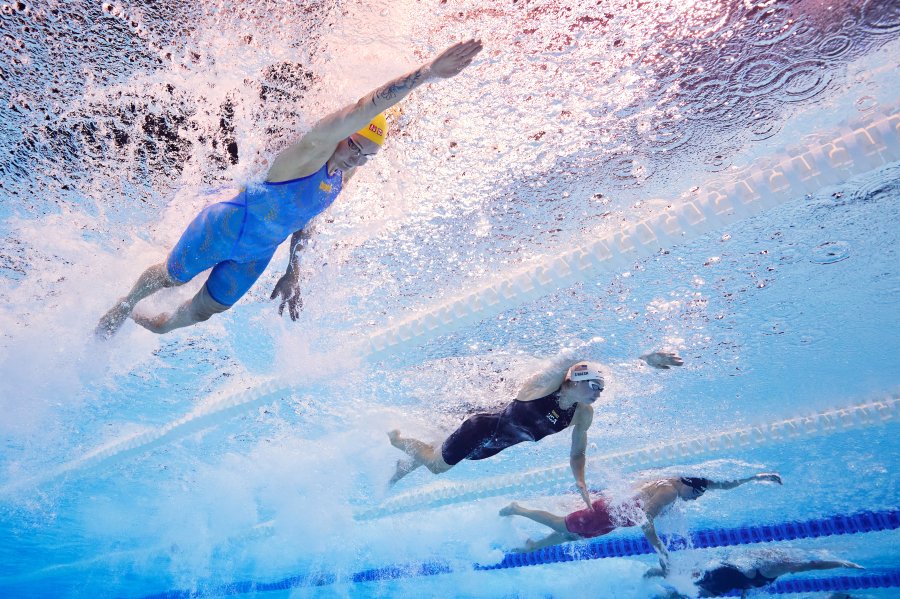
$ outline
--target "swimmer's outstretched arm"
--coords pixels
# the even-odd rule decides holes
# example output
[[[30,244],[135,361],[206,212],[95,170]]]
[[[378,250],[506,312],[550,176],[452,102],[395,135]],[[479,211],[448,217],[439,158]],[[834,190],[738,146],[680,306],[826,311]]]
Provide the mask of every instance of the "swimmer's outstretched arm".
[[[857,563],[844,560],[812,560],[806,561],[784,560],[765,564],[757,566],[757,570],[764,576],[771,578],[776,578],[789,573],[797,573],[816,570],[824,570],[840,568],[865,569]]]
[[[780,475],[776,473],[760,473],[749,477],[727,481],[710,481],[708,487],[710,489],[726,490],[733,489],[744,484],[751,482],[773,482],[780,485],[783,484]]]
[[[404,76],[396,78],[359,99],[356,103],[347,106],[323,118],[297,142],[280,153],[276,158],[267,176],[268,180],[285,180],[296,176],[300,173],[318,170],[327,160],[334,151],[335,145],[369,123],[375,116],[398,103],[414,89],[429,81],[454,77],[470,64],[483,47],[481,40],[471,39],[451,46],[431,61]]]

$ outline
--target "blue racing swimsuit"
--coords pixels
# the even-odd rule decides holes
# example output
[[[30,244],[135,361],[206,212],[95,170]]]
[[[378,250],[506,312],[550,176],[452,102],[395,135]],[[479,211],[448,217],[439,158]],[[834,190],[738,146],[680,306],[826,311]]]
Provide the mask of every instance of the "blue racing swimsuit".
[[[213,268],[206,282],[207,291],[216,302],[230,307],[245,294],[266,268],[278,246],[291,234],[301,229],[313,218],[329,207],[341,190],[343,175],[341,169],[328,176],[326,164],[319,171],[306,177],[277,183],[266,182],[243,190],[230,200],[211,205],[202,210],[189,225],[167,258],[167,269],[170,276],[183,284],[204,270]]]

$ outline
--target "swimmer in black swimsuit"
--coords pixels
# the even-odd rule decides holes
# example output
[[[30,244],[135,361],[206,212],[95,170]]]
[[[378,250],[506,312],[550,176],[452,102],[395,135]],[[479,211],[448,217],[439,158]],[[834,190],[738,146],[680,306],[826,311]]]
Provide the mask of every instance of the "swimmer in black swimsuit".
[[[701,573],[694,573],[695,584],[699,590],[699,597],[719,597],[724,596],[735,590],[740,591],[745,598],[749,590],[764,587],[774,582],[777,578],[786,574],[817,570],[840,568],[863,569],[859,564],[843,560],[801,560],[771,552],[767,556],[754,560],[753,565],[741,566],[728,562],[721,562]],[[661,596],[667,599],[679,599],[688,597],[673,589],[669,589],[668,594]]]
[[[574,363],[557,364],[546,372],[537,374],[527,381],[515,399],[498,413],[484,413],[472,415],[438,447],[412,438],[403,437],[397,429],[388,433],[391,443],[411,458],[398,462],[396,471],[389,483],[393,484],[423,464],[434,474],[445,472],[464,459],[481,460],[494,455],[506,448],[524,441],[536,441],[570,427],[573,429],[570,462],[576,483],[587,506],[592,506],[584,478],[587,432],[593,417],[592,405],[600,396],[604,388],[602,369],[597,363],[582,361]],[[641,357],[648,365],[662,369],[682,365],[683,361],[674,353],[655,352]]]

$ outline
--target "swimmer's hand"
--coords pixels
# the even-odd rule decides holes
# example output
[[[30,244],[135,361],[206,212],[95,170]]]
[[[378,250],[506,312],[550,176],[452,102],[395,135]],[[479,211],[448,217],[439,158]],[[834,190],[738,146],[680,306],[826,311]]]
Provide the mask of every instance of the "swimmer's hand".
[[[864,567],[856,563],[844,560],[839,560],[839,562],[842,566],[846,568],[859,569],[865,569]]]
[[[669,573],[669,556],[667,551],[663,548],[660,555],[659,560],[660,569],[663,576],[667,576]]]
[[[668,369],[672,366],[683,366],[683,361],[675,352],[652,352],[639,357],[650,366],[659,369]]]
[[[760,473],[753,476],[757,481],[772,482],[782,485],[782,480],[779,474],[775,473]]]
[[[429,66],[429,75],[442,78],[450,78],[460,73],[464,68],[468,66],[483,47],[481,40],[471,39],[464,42],[460,42],[449,47],[432,61]]]
[[[274,300],[277,296],[281,300],[279,305],[278,312],[279,316],[283,315],[285,305],[288,305],[289,315],[292,321],[296,321],[299,317],[299,313],[303,305],[303,301],[301,296],[298,278],[292,272],[288,272],[281,277],[277,283],[269,299]]]
[[[585,482],[579,480],[576,484],[583,499],[587,505],[588,509],[593,510],[593,507],[587,487]]]

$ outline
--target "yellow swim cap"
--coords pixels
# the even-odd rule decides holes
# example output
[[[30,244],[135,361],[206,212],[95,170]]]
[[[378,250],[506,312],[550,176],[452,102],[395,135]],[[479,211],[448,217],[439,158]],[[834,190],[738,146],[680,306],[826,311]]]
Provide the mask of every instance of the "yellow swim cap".
[[[379,145],[379,146],[383,145],[387,130],[387,123],[383,112],[374,117],[368,125],[355,133],[362,136]]]

